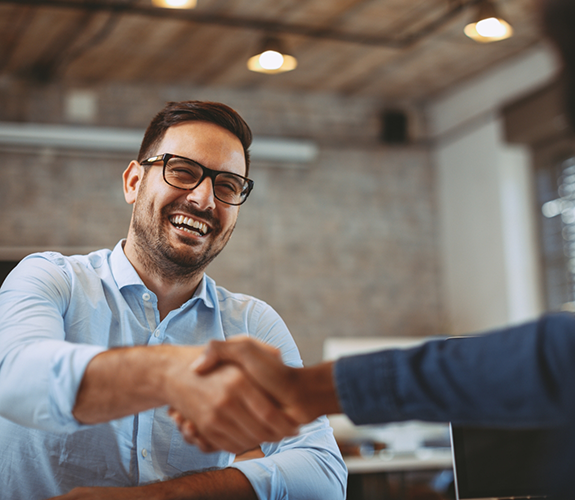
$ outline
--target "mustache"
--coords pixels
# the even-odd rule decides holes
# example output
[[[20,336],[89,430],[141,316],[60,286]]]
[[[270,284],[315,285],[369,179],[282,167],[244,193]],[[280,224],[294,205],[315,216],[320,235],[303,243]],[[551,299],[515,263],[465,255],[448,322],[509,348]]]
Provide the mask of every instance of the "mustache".
[[[171,213],[178,212],[193,218],[197,218],[204,221],[214,229],[212,230],[219,230],[221,226],[219,221],[213,214],[211,210],[202,211],[197,209],[193,205],[184,203],[177,203],[175,202],[166,206],[162,210],[162,215],[166,217]]]

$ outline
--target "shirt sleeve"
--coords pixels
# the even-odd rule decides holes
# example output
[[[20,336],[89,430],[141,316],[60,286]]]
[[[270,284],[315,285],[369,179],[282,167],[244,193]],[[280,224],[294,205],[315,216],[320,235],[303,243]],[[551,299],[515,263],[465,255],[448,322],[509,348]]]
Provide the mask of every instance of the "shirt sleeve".
[[[486,425],[517,428],[561,425],[565,422],[575,395],[575,384],[569,383],[575,376],[575,318],[572,314],[551,314],[533,322],[481,335],[429,341],[421,346],[405,350],[390,350],[343,358],[334,364],[334,377],[341,407],[355,424],[365,424],[412,420],[447,422],[463,425]]]
[[[78,388],[87,365],[92,358],[104,349],[100,347],[77,344],[66,342],[63,319],[70,301],[71,287],[70,277],[64,272],[63,267],[40,255],[34,255],[23,260],[6,279],[0,290],[0,405],[0,415],[20,425],[55,432],[69,432],[84,427],[74,419],[72,412]]]
[[[235,463],[231,466],[241,471],[249,480],[260,500],[281,500],[289,498],[303,498],[307,500],[344,499],[346,495],[347,470],[326,417],[322,417],[302,427],[298,436],[285,439],[277,443],[266,443],[262,445],[262,450],[267,457]],[[251,335],[280,349],[285,363],[292,366],[303,366],[295,343],[283,321],[273,309],[260,302],[252,317],[249,330]]]

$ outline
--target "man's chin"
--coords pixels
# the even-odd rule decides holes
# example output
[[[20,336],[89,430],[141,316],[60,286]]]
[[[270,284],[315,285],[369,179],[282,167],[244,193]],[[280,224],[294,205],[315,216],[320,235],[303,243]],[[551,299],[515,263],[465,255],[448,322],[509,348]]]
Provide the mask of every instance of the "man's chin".
[[[191,234],[187,235],[182,232],[179,232],[175,234],[176,243],[180,243],[186,246],[191,247],[196,247],[208,244],[208,236],[200,236]]]
[[[163,256],[162,260],[163,264],[158,261],[157,267],[163,270],[166,275],[182,277],[189,276],[201,271],[207,266],[207,260],[204,252],[191,251],[191,247],[187,246],[183,248],[165,248],[160,252]]]

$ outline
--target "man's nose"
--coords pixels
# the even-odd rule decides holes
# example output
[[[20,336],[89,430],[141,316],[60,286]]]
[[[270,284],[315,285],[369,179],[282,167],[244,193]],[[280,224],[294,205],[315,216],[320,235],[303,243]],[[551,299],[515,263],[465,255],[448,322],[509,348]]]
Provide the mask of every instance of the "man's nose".
[[[191,202],[196,204],[201,210],[214,209],[215,207],[215,198],[213,194],[213,181],[208,176],[202,180],[202,182],[187,194],[187,200]]]

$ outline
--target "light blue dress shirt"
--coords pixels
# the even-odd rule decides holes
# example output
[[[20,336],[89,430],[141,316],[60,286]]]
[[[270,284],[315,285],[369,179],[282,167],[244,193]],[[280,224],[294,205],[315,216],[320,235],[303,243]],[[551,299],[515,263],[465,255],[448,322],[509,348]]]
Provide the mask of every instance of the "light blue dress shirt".
[[[279,348],[287,364],[302,366],[297,348],[283,321],[269,305],[252,297],[228,292],[206,276],[191,299],[160,321],[156,296],[143,283],[125,256],[122,241],[112,250],[102,250],[83,256],[66,257],[52,252],[31,255],[22,261],[8,277],[0,290],[0,451],[0,499],[44,499],[65,493],[77,486],[133,486],[176,477],[188,472],[230,466],[241,470],[250,481],[260,499],[336,499],[345,497],[347,471],[325,417],[303,427],[299,436],[261,446],[266,458],[234,463],[234,455],[225,452],[205,453],[185,443],[163,407],[95,426],[80,425],[71,414],[75,397],[86,366],[96,354],[115,346],[174,344],[201,345],[212,339],[224,340],[235,335],[246,334]]]

